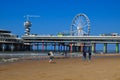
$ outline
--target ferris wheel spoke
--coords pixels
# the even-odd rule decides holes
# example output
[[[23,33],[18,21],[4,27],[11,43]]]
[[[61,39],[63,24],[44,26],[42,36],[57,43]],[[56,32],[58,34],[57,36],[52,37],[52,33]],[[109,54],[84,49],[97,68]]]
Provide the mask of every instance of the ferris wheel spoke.
[[[73,26],[77,26],[79,25],[73,24],[71,25]]]
[[[82,25],[80,26],[82,26],[86,25],[86,22],[81,20],[79,23]]]
[[[84,31],[81,32],[85,34],[84,35],[88,33]]]
[[[74,24],[79,25],[79,20],[77,19]]]
[[[84,24],[83,27],[84,28],[88,27],[87,24]]]

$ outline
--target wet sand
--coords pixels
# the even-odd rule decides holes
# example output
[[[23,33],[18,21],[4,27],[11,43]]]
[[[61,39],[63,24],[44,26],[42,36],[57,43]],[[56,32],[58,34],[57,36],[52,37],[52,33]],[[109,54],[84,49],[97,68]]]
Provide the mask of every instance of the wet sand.
[[[55,59],[55,62],[57,63],[48,63],[48,60],[27,60],[21,61],[10,63],[4,64],[0,64],[0,80],[120,80],[120,55],[95,55],[94,57],[93,55],[91,62],[87,61],[83,61],[81,57],[79,58],[75,58],[59,59]]]

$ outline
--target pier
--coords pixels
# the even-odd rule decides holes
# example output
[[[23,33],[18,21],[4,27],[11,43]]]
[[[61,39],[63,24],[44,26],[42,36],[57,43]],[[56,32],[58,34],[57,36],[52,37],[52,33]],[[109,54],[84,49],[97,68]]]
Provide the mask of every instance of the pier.
[[[33,47],[35,47],[34,50],[41,51],[39,50],[44,51],[48,50],[61,51],[77,52],[82,52],[83,46],[90,46],[92,51],[92,53],[96,53],[96,45],[99,44],[103,44],[103,53],[107,53],[109,51],[107,50],[108,44],[114,44],[116,45],[115,49],[116,53],[120,53],[119,52],[120,36],[44,36],[38,35],[34,36],[28,35],[30,36],[22,36],[22,40],[23,39],[25,43],[29,43],[31,45],[31,49],[29,50],[33,50]],[[53,47],[52,48],[48,49],[49,46]]]

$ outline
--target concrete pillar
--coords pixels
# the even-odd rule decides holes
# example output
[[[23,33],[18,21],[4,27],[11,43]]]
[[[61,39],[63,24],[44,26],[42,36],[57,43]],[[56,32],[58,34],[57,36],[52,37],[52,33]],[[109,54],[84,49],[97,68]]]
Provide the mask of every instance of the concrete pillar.
[[[67,45],[65,45],[65,51],[67,51]]]
[[[60,52],[62,52],[62,45],[60,43]]]
[[[63,49],[62,47],[63,53],[65,50],[65,45],[63,45]]]
[[[96,44],[94,43],[92,43],[92,53],[95,53],[96,51]]]
[[[119,43],[116,43],[116,53],[119,53]]]
[[[44,53],[44,42],[42,42],[42,50]]]
[[[2,51],[2,44],[0,44],[0,51]]]
[[[36,43],[33,43],[33,49],[35,52],[36,48]],[[26,50],[26,45],[24,47]]]
[[[72,45],[72,52],[76,51],[75,50],[75,45]]]
[[[84,43],[81,43],[80,46],[80,51],[83,52]]]
[[[107,53],[107,43],[104,43],[104,51],[102,52]]]
[[[21,48],[20,44],[17,44],[17,50],[18,52]],[[15,44],[13,44],[12,43],[11,48],[13,48],[14,51],[15,49]],[[29,51],[30,49],[28,44],[28,46]]]
[[[54,43],[54,53],[56,50],[56,43]]]
[[[32,49],[33,45],[30,45],[30,51],[33,51],[33,47]],[[22,51],[24,47],[22,46],[24,45],[21,45],[21,49]]]
[[[4,53],[6,46],[5,44],[2,44],[2,50]]]
[[[80,46],[78,46],[78,52],[80,52]]]
[[[8,51],[10,50],[9,45],[10,44],[6,44],[6,46],[5,50]]]
[[[72,43],[70,43],[70,53],[72,53]]]
[[[58,50],[60,53],[60,44],[58,44]]]
[[[79,46],[76,46],[76,51],[79,52]]]
[[[12,52],[13,50],[14,52],[14,45],[12,43],[10,47]]]
[[[47,43],[45,43],[45,49],[47,52]]]
[[[69,47],[70,46],[66,45],[66,51],[69,51]]]

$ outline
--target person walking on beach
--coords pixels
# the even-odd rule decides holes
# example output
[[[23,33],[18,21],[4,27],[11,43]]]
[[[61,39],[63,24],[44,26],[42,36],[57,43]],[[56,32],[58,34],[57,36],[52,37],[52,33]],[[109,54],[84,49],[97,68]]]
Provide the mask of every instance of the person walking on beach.
[[[89,47],[88,52],[88,59],[91,60],[91,54],[92,56],[91,51],[91,47]]]
[[[51,51],[48,53],[49,57],[49,63],[54,63],[53,58],[54,60],[54,55],[52,51]]]
[[[83,50],[83,59],[85,62],[87,54],[86,53],[86,47],[84,45]]]
[[[65,54],[65,58],[67,58],[67,51],[65,51],[64,56]]]

